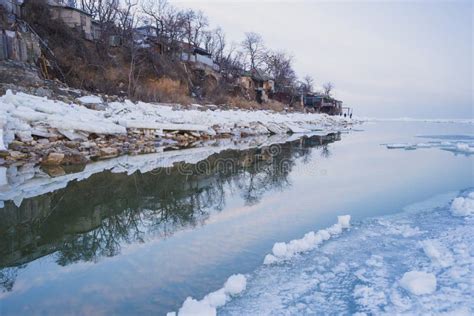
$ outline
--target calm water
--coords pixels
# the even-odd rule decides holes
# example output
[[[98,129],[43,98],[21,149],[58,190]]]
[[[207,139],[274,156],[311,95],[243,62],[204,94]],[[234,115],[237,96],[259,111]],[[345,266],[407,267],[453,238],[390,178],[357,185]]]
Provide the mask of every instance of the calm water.
[[[413,150],[389,150],[381,143],[426,142],[430,139],[415,137],[421,135],[474,135],[473,125],[424,123],[384,122],[360,126],[363,131],[308,137],[276,147],[241,151],[230,150],[212,156],[196,165],[183,164],[176,167],[129,175],[106,172],[96,174],[83,181],[69,183],[66,188],[24,200],[19,208],[9,200],[0,211],[0,315],[37,314],[49,315],[68,314],[161,314],[178,309],[187,296],[201,298],[209,292],[220,288],[230,274],[251,272],[259,267],[274,243],[301,237],[306,232],[334,224],[337,215],[350,213],[355,220],[373,216],[398,212],[405,206],[438,194],[474,186],[474,157],[433,148]]]

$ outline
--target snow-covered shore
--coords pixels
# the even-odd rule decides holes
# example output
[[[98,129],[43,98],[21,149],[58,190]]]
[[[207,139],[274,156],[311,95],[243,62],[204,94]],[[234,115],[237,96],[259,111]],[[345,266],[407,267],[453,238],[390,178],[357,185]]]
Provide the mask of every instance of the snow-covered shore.
[[[321,114],[287,113],[277,113],[268,111],[222,110],[215,109],[197,110],[178,110],[168,105],[126,101],[101,104],[101,110],[91,109],[91,103],[101,102],[101,98],[92,96],[78,99],[78,104],[73,103],[69,104],[63,102],[21,93],[14,94],[9,90],[5,95],[0,98],[0,150],[6,150],[15,138],[23,142],[30,142],[35,138],[47,138],[52,136],[61,135],[71,140],[78,139],[86,140],[90,134],[113,135],[125,135],[134,129],[152,130],[155,136],[163,135],[163,131],[183,131],[206,134],[212,136],[219,134],[231,134],[239,136],[269,134],[302,133],[318,130],[335,129],[344,129],[351,126],[355,122],[349,119]]]

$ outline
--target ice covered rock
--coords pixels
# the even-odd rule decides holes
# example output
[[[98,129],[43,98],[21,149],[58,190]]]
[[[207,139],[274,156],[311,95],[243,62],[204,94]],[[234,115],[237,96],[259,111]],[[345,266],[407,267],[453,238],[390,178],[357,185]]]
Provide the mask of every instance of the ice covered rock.
[[[409,271],[404,274],[400,281],[400,285],[406,290],[415,295],[420,295],[429,294],[433,293],[436,289],[437,282],[436,277],[434,274],[421,271]]]
[[[311,250],[315,248],[324,241],[328,240],[332,237],[342,233],[343,229],[346,229],[350,227],[350,215],[344,215],[342,216],[338,216],[338,222],[326,229],[319,230],[318,232],[310,232],[305,234],[303,238],[293,240],[287,243],[281,242],[275,243],[272,249],[272,253],[265,256],[264,260],[264,264],[269,265],[290,259],[297,254]]]
[[[54,153],[50,153],[42,162],[43,165],[60,165],[63,161],[65,157],[65,155],[64,153],[60,153],[52,152]]]
[[[451,213],[455,216],[469,216],[474,215],[474,192],[471,192],[468,196],[464,197],[458,197],[454,199],[451,205]]]
[[[199,301],[190,297],[187,298],[177,313],[178,316],[213,316],[217,314],[217,308],[223,306],[233,297],[243,292],[246,288],[247,281],[245,276],[241,274],[236,274],[229,277],[222,288],[207,295],[201,300]],[[176,315],[176,312],[171,312],[166,315]]]
[[[118,149],[117,148],[109,147],[105,147],[100,149],[100,157],[103,158],[109,158],[117,156],[119,153]]]

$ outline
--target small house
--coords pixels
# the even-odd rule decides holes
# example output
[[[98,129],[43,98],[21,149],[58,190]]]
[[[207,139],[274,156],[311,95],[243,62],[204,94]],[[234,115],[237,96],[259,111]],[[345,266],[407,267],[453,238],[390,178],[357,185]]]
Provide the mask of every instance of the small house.
[[[161,55],[165,53],[165,46],[164,42],[160,39],[158,29],[150,25],[146,25],[144,26],[138,27],[133,30],[133,39],[136,44],[141,48],[150,49],[155,53]]]
[[[331,115],[340,115],[342,112],[342,101],[335,99],[328,95],[308,93],[302,97],[303,104],[305,107],[313,110],[319,113],[325,113]]]
[[[273,78],[260,69],[254,69],[252,70],[243,72],[239,80],[240,85],[245,89],[251,90],[255,90],[256,94],[256,98],[259,103],[268,101],[269,97],[274,93],[275,89],[274,82]]]
[[[92,15],[84,11],[74,7],[64,5],[54,4],[58,2],[51,2],[50,7],[51,15],[52,19],[61,19],[68,27],[73,28],[83,33],[84,37],[89,40],[93,40],[97,35],[97,29],[93,25],[92,19]]]
[[[208,70],[219,71],[219,68],[217,64],[215,64],[212,58],[212,54],[204,49],[200,48],[187,43],[182,42],[179,44],[181,48],[181,61],[192,63],[194,67],[200,69],[204,70]]]

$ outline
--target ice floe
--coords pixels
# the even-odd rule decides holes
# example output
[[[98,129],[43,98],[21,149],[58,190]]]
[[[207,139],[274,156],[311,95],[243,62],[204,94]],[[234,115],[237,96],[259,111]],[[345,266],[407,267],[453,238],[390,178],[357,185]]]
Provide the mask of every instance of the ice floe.
[[[412,143],[398,143],[382,144],[388,149],[398,149],[413,150],[420,149],[437,148],[443,150],[452,152],[456,154],[461,154],[468,155],[474,154],[474,137],[469,135],[438,135],[434,136],[417,136],[419,137],[436,139],[428,142]]]
[[[311,315],[320,314],[387,315],[402,314],[473,315],[474,303],[472,299],[472,276],[474,272],[474,218],[466,213],[462,216],[453,216],[452,209],[460,204],[462,209],[471,209],[470,204],[464,204],[465,200],[474,197],[474,191],[461,192],[454,200],[450,193],[406,208],[408,211],[393,215],[370,219],[350,224],[352,228],[334,239],[283,264],[264,265],[248,275],[247,288],[240,296],[218,309],[219,315]],[[286,254],[286,248],[280,245],[274,249],[277,254]]]
[[[473,192],[464,197],[458,197],[452,202],[450,210],[454,216],[470,216],[474,215],[474,192]]]
[[[103,100],[101,97],[97,96],[90,95],[92,96],[85,96],[78,98],[78,102],[79,101],[83,104],[93,104],[102,103],[103,101]]]
[[[436,289],[436,275],[422,271],[410,271],[405,273],[400,281],[400,285],[405,289],[413,294],[418,295],[429,294],[433,293]]]
[[[316,233],[312,231],[304,235],[304,237],[300,239],[296,239],[289,242],[288,243],[280,242],[275,243],[272,249],[272,254],[268,254],[264,259],[264,264],[272,264],[291,259],[295,254],[306,252],[315,248],[323,242],[341,233],[345,229],[350,228],[350,215],[346,215],[342,216],[338,216],[338,222],[329,228],[317,231]]]
[[[212,316],[217,314],[217,308],[223,306],[235,296],[240,294],[245,290],[247,281],[245,276],[241,274],[236,274],[229,277],[222,288],[205,296],[202,300],[197,300],[190,297],[187,298],[178,312],[169,312],[166,316]]]

